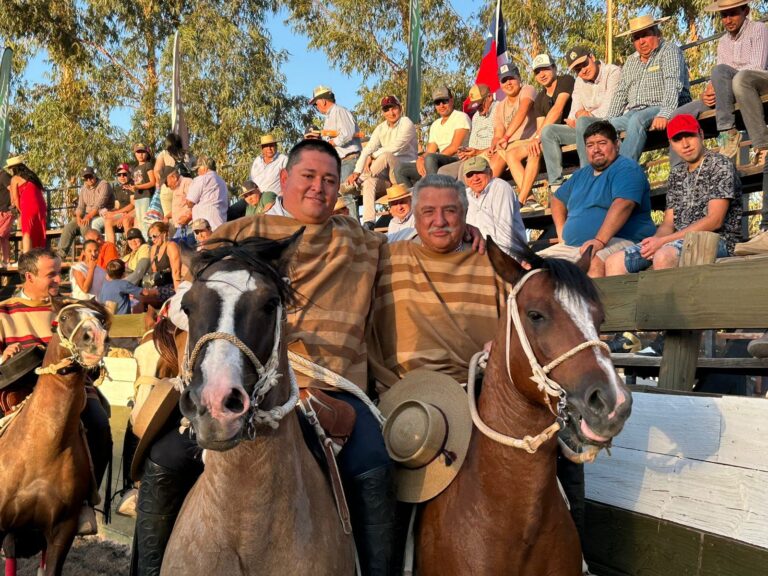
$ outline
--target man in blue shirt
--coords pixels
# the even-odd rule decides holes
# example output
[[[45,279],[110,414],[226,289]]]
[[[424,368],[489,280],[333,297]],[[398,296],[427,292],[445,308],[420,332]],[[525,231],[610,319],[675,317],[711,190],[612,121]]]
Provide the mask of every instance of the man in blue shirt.
[[[590,277],[601,277],[605,275],[605,259],[611,254],[636,243],[655,232],[655,226],[650,216],[650,186],[643,170],[636,161],[619,155],[619,141],[616,129],[607,121],[598,121],[589,126],[584,134],[584,138],[589,164],[579,170],[559,188],[550,203],[559,243],[539,253],[547,257],[559,257],[575,261],[579,259],[582,253],[591,247],[593,256],[589,272]]]
[[[124,279],[126,269],[125,264],[121,259],[114,259],[107,264],[106,270],[108,278],[103,284],[97,299],[102,304],[107,305],[108,301],[114,303],[114,308],[113,313],[121,315],[122,314],[131,314],[131,306],[130,295],[140,300],[143,293],[142,288]]]

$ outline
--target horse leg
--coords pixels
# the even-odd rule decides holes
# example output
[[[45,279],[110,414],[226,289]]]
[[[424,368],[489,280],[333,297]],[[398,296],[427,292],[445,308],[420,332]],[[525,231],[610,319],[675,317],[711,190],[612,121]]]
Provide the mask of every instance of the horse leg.
[[[45,555],[45,565],[44,576],[61,576],[63,571],[63,566],[78,529],[78,514],[75,515],[52,527],[51,531],[46,539],[47,543]]]

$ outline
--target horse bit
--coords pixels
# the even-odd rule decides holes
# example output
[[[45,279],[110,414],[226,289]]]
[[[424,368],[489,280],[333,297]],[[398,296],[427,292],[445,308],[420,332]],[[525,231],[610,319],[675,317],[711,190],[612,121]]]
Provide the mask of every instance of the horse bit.
[[[535,453],[540,446],[549,440],[560,430],[564,428],[570,417],[567,411],[567,393],[561,385],[549,377],[549,373],[555,368],[581,351],[594,347],[610,352],[608,345],[598,339],[585,341],[562,354],[542,367],[534,353],[522,323],[517,304],[517,297],[525,283],[534,275],[544,270],[536,269],[528,272],[518,281],[509,295],[507,303],[506,356],[506,369],[509,380],[513,382],[510,365],[511,329],[513,324],[532,371],[531,380],[537,384],[538,389],[542,392],[545,404],[556,417],[555,422],[536,436],[526,436],[522,439],[513,438],[490,428],[482,419],[477,410],[474,392],[474,375],[476,366],[487,353],[479,352],[472,358],[467,387],[468,399],[473,422],[483,434],[495,441],[505,445],[526,450],[529,453]],[[572,460],[574,454],[584,460],[594,460],[599,448],[580,454],[575,453],[561,443],[566,453],[569,449],[572,454],[565,454]],[[550,397],[558,397],[557,410],[552,409]]]
[[[279,365],[279,355],[283,318],[283,308],[281,303],[277,308],[272,352],[264,366],[249,347],[236,335],[223,332],[211,332],[204,335],[198,340],[190,355],[187,348],[178,387],[182,390],[189,386],[196,360],[204,345],[213,340],[223,340],[234,346],[246,356],[256,370],[258,377],[250,396],[251,405],[246,423],[246,436],[251,440],[255,439],[256,426],[265,425],[277,430],[281,420],[294,409],[298,401],[299,390],[293,371],[289,369],[290,385],[290,396],[285,403],[267,410],[263,410],[258,407],[268,392],[272,390],[282,376],[278,371]]]

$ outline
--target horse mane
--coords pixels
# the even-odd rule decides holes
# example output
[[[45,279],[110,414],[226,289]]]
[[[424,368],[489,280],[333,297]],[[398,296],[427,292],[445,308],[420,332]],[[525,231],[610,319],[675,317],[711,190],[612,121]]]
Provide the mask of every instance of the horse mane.
[[[179,364],[178,351],[176,346],[175,335],[176,328],[168,318],[164,317],[158,320],[153,330],[152,337],[153,342],[156,349],[160,355],[162,361],[169,366],[178,370]]]
[[[562,288],[573,292],[583,297],[589,302],[602,307],[600,296],[596,286],[590,277],[574,263],[561,258],[543,258],[529,249],[517,251],[514,255],[517,260],[529,262],[531,269],[539,269],[547,271],[554,284],[555,289]]]
[[[286,240],[277,241],[259,237],[250,237],[240,241],[234,241],[226,239],[215,239],[215,248],[208,248],[197,253],[192,263],[191,271],[195,281],[206,281],[200,277],[213,264],[226,260],[232,261],[250,272],[264,276],[274,284],[283,303],[288,304],[296,304],[297,294],[286,280],[287,272],[287,258],[280,258],[287,249]]]

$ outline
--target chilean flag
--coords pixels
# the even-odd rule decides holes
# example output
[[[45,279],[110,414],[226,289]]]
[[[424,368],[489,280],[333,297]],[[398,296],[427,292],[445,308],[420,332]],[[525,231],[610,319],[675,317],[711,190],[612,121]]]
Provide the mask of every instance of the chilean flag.
[[[492,92],[497,92],[501,86],[497,75],[499,66],[508,62],[505,26],[501,9],[501,0],[497,0],[494,19],[487,33],[484,54],[477,74],[475,84],[486,84]],[[469,108],[470,104],[469,97],[463,102],[463,110],[468,113],[472,112]],[[497,93],[496,99],[501,100],[504,96]]]

